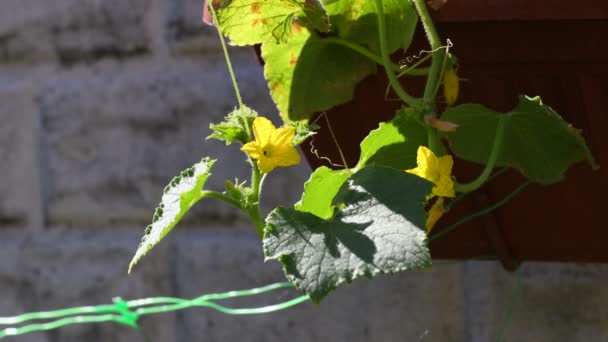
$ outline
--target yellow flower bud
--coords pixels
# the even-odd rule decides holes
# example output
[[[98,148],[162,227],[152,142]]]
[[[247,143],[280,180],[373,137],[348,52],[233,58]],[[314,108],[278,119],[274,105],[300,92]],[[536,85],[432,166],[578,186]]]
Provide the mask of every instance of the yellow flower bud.
[[[450,68],[445,71],[443,78],[443,90],[445,99],[448,106],[453,105],[456,101],[458,97],[459,93],[459,78],[457,72],[455,68]]]

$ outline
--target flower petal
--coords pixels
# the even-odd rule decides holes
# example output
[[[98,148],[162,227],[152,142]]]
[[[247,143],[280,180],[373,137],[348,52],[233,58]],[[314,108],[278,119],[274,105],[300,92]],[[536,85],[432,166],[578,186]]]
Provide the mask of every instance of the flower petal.
[[[295,136],[295,128],[291,126],[286,126],[275,130],[270,137],[269,143],[273,145],[286,146],[290,146],[293,144],[293,140]]]
[[[256,140],[260,146],[265,146],[269,141],[273,133],[276,129],[274,125],[273,125],[271,121],[264,117],[259,116],[254,119],[253,125],[253,129],[254,135]]]
[[[246,144],[242,146],[241,150],[248,154],[251,158],[255,159],[259,159],[263,156],[263,152],[260,146],[257,141],[253,141]]]
[[[300,156],[296,148],[290,145],[284,145],[280,146],[277,146],[273,151],[272,159],[274,163],[279,166],[288,166],[295,165],[300,163]]]
[[[263,174],[271,172],[277,165],[278,164],[275,164],[271,158],[267,158],[263,156],[257,161],[257,165],[261,173]]]
[[[448,177],[442,177],[439,182],[435,183],[436,185],[432,190],[432,194],[437,196],[444,197],[455,197],[454,184],[451,178],[452,177],[446,176]]]
[[[453,159],[451,155],[447,155],[439,158],[438,161],[438,165],[439,179],[436,184],[436,188],[434,192],[437,196],[448,197],[455,197],[454,184],[451,178],[451,173],[453,165]]]
[[[440,175],[444,176],[444,175],[449,177],[451,174],[452,169],[453,165],[453,159],[451,155],[447,155],[440,157],[438,160],[438,167]]]
[[[437,157],[433,153],[431,150],[424,146],[419,146],[417,153],[417,161],[418,167],[405,171],[407,172],[428,180],[434,183],[439,180],[438,165]]]

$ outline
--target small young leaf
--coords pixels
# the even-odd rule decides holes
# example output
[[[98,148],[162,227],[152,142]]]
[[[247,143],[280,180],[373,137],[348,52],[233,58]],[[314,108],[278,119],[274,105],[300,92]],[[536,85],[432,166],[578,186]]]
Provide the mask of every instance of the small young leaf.
[[[322,6],[318,0],[213,0],[214,8],[217,16],[216,23],[223,34],[230,38],[232,45],[252,45],[262,43],[285,43],[290,39],[292,32],[292,26],[294,19],[305,25],[309,25],[313,29],[325,32],[329,31],[329,21]]]
[[[224,121],[218,124],[211,124],[210,129],[214,132],[206,138],[209,139],[215,139],[223,141],[228,145],[229,145],[237,141],[245,145],[249,140],[247,134],[246,128],[244,124],[243,115],[240,108],[235,110],[226,116]],[[247,107],[243,107],[244,114],[248,122],[249,127],[251,127],[254,120],[258,115],[255,111]]]
[[[416,159],[418,147],[427,144],[427,132],[425,127],[420,123],[416,122],[413,114],[401,109],[397,113],[394,119],[385,123],[381,123],[378,129],[371,131],[369,135],[361,142],[361,155],[357,168],[361,168],[369,165],[382,165],[398,169],[404,170],[412,168],[416,166]]]
[[[334,198],[344,183],[350,175],[347,170],[332,170],[324,166],[316,169],[304,186],[304,192],[301,200],[294,206],[298,211],[307,212],[324,219],[329,219],[333,216],[335,207],[332,203]]]
[[[502,114],[508,116],[505,127],[503,142],[497,162],[497,166],[509,166],[517,169],[532,181],[543,184],[558,182],[563,178],[563,174],[570,165],[577,162],[586,160],[595,166],[593,158],[580,133],[569,124],[548,106],[543,105],[539,97],[532,98],[520,95],[518,105],[510,112],[506,114],[498,113],[478,104],[467,104],[449,108],[441,118],[460,125],[456,131],[443,134],[448,137],[451,148],[458,157],[475,162],[485,164],[490,154],[499,118]]]
[[[402,171],[378,166],[370,166],[354,174],[343,186],[332,203],[343,207],[331,220],[325,220],[310,213],[286,208],[278,208],[269,214],[263,242],[266,259],[277,259],[282,263],[288,280],[300,290],[310,295],[313,301],[318,302],[337,287],[362,276],[370,277],[427,267],[432,263],[426,240],[424,203],[426,195],[431,191],[431,183]]]
[[[155,211],[152,222],[147,228],[140,244],[129,266],[129,274],[133,267],[157,244],[167,235],[189,209],[202,198],[202,191],[205,183],[210,174],[210,169],[216,161],[204,157],[201,161],[190,168],[181,172],[180,176],[173,178],[171,182],[165,187],[161,202]]]
[[[295,136],[293,142],[295,146],[299,145],[305,141],[308,138],[316,134],[315,130],[319,129],[319,125],[310,125],[301,121],[293,121],[288,124],[295,128]]]

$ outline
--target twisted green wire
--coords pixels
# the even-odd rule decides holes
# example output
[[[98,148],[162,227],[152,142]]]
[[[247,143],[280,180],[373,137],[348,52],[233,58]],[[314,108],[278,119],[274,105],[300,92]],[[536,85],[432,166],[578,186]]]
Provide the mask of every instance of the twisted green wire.
[[[90,323],[113,322],[125,325],[140,330],[137,322],[140,316],[186,309],[193,307],[207,307],[231,315],[265,314],[271,312],[283,310],[309,300],[309,296],[305,295],[277,304],[254,308],[231,308],[212,302],[232,298],[256,295],[280,289],[294,287],[289,282],[271,284],[267,286],[251,289],[204,295],[190,300],[171,297],[159,297],[125,301],[119,298],[114,299],[114,305],[86,306],[43,312],[28,313],[12,317],[0,317],[0,325],[10,325],[0,331],[0,339],[5,337],[55,329],[68,325]],[[18,327],[14,326],[36,320],[54,320],[49,322],[39,323],[32,323]]]

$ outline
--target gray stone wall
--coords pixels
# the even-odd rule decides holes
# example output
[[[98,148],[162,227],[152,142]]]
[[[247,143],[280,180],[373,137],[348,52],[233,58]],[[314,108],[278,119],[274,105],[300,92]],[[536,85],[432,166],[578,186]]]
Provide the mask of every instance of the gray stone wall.
[[[173,233],[147,256],[132,276],[125,271],[165,184],[177,173],[205,156],[220,157],[208,186],[221,189],[224,177],[246,179],[248,170],[237,148],[225,149],[222,143],[206,140],[209,123],[219,121],[236,103],[214,30],[200,24],[201,0],[3,0],[0,15],[0,226],[0,316],[72,306],[105,303],[117,296],[129,299],[151,296],[193,297],[206,293],[261,286],[284,279],[278,263],[264,263],[253,227],[236,211],[214,201],[202,202]],[[227,316],[204,308],[141,318],[141,323],[153,341],[491,341],[499,336],[514,289],[521,288],[505,341],[608,341],[608,267],[596,265],[526,263],[516,274],[507,274],[494,262],[439,264],[430,270],[371,280],[361,280],[340,290],[319,305],[303,304],[285,311],[259,316]],[[232,49],[237,75],[247,104],[278,122],[261,70],[249,49]],[[138,341],[142,338],[129,328],[108,323],[67,327],[53,331],[11,338],[6,341]],[[274,171],[264,192],[264,211],[279,204],[292,205],[310,172],[306,165]],[[295,296],[294,290],[251,300],[230,303],[238,305],[267,304]]]

